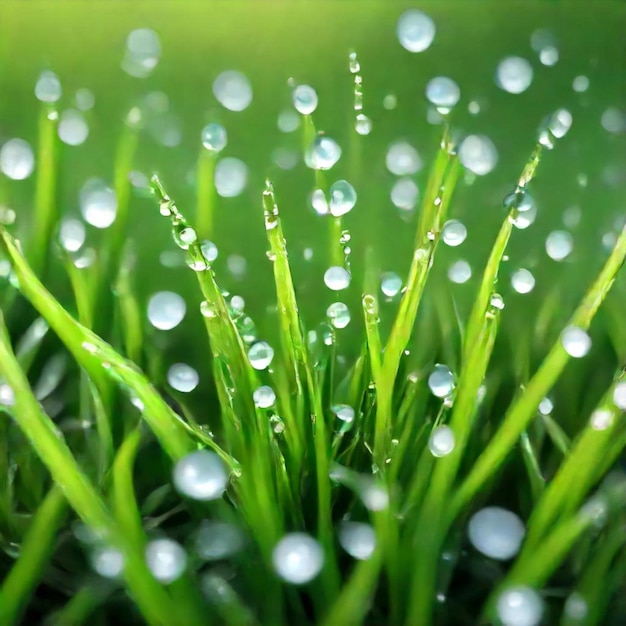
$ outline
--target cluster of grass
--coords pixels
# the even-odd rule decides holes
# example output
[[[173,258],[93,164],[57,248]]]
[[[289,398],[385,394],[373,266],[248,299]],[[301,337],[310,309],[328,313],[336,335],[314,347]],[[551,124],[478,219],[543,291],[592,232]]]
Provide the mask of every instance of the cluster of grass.
[[[0,315],[0,374],[3,391],[0,420],[0,623],[103,624],[110,621],[169,625],[220,624],[231,626],[262,624],[469,624],[498,621],[497,600],[506,589],[521,587],[541,592],[545,623],[604,625],[622,612],[617,592],[625,574],[626,478],[616,465],[626,443],[626,421],[614,398],[625,373],[617,370],[593,413],[572,416],[578,430],[568,435],[553,417],[538,410],[571,359],[558,331],[535,373],[522,377],[516,364],[500,361],[494,351],[503,304],[497,292],[498,274],[521,200],[537,171],[544,147],[539,142],[523,167],[481,279],[469,318],[457,320],[448,345],[438,348],[457,362],[455,388],[444,400],[432,397],[427,382],[435,362],[413,332],[460,171],[453,141],[445,131],[423,195],[408,277],[387,333],[381,332],[376,267],[367,267],[362,299],[363,344],[355,362],[339,365],[338,332],[326,324],[312,337],[302,327],[277,198],[269,180],[259,200],[259,228],[264,221],[275,280],[279,345],[270,369],[256,370],[248,357],[249,339],[241,334],[241,312],[229,304],[201,247],[200,238],[157,176],[151,180],[156,202],[198,280],[198,315],[203,315],[219,404],[199,414],[188,408],[182,395],[156,388],[159,355],[144,349],[144,322],[133,285],[132,251],[125,247],[131,190],[128,178],[140,128],[125,125],[115,163],[116,221],[104,236],[95,263],[79,270],[66,251],[61,257],[75,301],[63,304],[45,288],[53,235],[60,217],[55,204],[57,171],[55,119],[48,104],[41,111],[34,227],[23,247],[6,226],[0,226],[0,241],[12,268]],[[467,544],[467,517],[487,502],[505,504],[522,516],[528,529],[519,554],[506,566],[485,558]],[[172,469],[192,452],[207,448],[218,454],[230,477],[224,496],[206,503],[181,496],[172,486]],[[307,532],[319,542],[325,558],[319,575],[300,587],[280,579],[272,558],[280,538],[293,531]],[[567,327],[588,329],[626,257],[626,232],[622,232],[601,271],[572,315]],[[242,551],[208,563],[194,553],[194,536],[205,519],[235,524],[248,538]],[[159,582],[145,560],[148,541],[167,535],[187,548],[186,571],[172,583]],[[343,520],[371,523],[377,541],[368,557],[355,562],[340,550],[337,530]],[[37,367],[51,350],[72,358],[65,374],[48,379],[48,396],[58,389],[61,406],[43,405],[35,384]],[[212,156],[205,152],[200,161],[199,215],[201,232],[210,230]],[[119,577],[100,578],[89,567],[90,552],[111,547],[124,561]],[[329,264],[342,264],[341,219],[330,217]],[[433,455],[431,434],[444,424],[453,431],[454,447],[441,456]],[[262,385],[271,385],[277,399],[270,409],[257,406],[252,395]],[[576,613],[563,607],[573,597],[583,600],[586,610]],[[13,337],[25,316],[35,320],[22,338]],[[499,387],[505,375],[516,378],[514,394]],[[354,409],[349,421],[337,419],[338,404]],[[308,146],[316,131],[307,116],[304,141]]]

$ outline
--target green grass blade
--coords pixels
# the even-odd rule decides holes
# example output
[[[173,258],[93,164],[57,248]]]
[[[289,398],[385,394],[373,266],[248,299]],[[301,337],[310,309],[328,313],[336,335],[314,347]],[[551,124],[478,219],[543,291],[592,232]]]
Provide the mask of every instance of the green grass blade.
[[[217,157],[217,153],[206,149],[202,147],[198,160],[197,181],[197,202],[196,223],[199,237],[202,239],[210,239],[213,235],[213,221],[216,196],[214,182],[214,176]]]
[[[88,623],[91,616],[94,612],[107,598],[113,591],[112,587],[101,582],[97,584],[91,583],[86,584],[74,594],[61,610],[51,616],[49,621],[51,626],[82,626]]]

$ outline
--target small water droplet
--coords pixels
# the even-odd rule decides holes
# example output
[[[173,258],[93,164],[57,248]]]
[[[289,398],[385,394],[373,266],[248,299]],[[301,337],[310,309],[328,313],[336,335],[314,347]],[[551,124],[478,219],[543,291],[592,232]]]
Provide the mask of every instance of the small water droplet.
[[[227,558],[240,551],[244,548],[245,542],[244,536],[242,532],[237,526],[225,522],[215,521],[203,520],[197,532],[195,539],[195,550],[199,557],[208,561],[221,560]]]
[[[626,411],[626,382],[621,382],[615,386],[613,394],[613,402],[616,406],[622,410]]]
[[[105,546],[95,547],[90,556],[91,566],[97,574],[105,578],[117,578],[121,576],[124,568],[124,556],[119,550],[113,547]]]
[[[244,162],[237,158],[231,157],[226,157],[219,160],[215,168],[214,177],[214,182],[217,193],[222,197],[228,198],[235,197],[241,194],[247,185],[248,175],[248,168]]]
[[[13,389],[5,382],[0,382],[0,405],[7,406],[13,406],[15,403],[15,397]]]
[[[264,385],[255,390],[253,393],[253,399],[256,407],[259,408],[266,409],[271,407],[275,404],[276,400],[276,395],[273,389],[270,386]]]
[[[199,383],[199,376],[197,371],[189,365],[182,363],[175,363],[169,369],[167,375],[168,384],[174,389],[180,392],[187,393],[193,391]]]
[[[13,138],[4,143],[0,149],[0,170],[6,176],[14,180],[23,180],[27,178],[32,174],[35,164],[35,160],[33,150],[28,142],[19,138]]]
[[[426,98],[443,113],[442,109],[448,111],[457,104],[460,98],[460,89],[457,83],[449,77],[441,76],[437,76],[429,81],[426,87]]]
[[[415,9],[410,9],[401,14],[397,24],[397,36],[400,43],[407,51],[415,53],[421,52],[429,48],[432,43],[435,36],[436,29],[434,21],[427,14]]]
[[[621,111],[616,107],[609,107],[602,113],[601,120],[601,126],[608,132],[615,134],[619,134],[626,131],[626,114]]]
[[[386,94],[383,100],[383,105],[384,109],[389,110],[394,110],[397,106],[397,96],[391,93],[390,94]]]
[[[339,404],[332,406],[331,410],[336,416],[340,420],[345,423],[350,424],[354,421],[355,415],[355,410],[350,406],[346,404]]]
[[[417,184],[412,179],[407,177],[403,177],[398,179],[393,185],[390,196],[393,204],[398,208],[405,211],[412,210],[416,204],[419,192]]]
[[[573,239],[571,234],[566,231],[553,231],[548,236],[545,243],[545,248],[549,257],[556,261],[561,261],[568,257],[573,249]]]
[[[347,180],[339,180],[332,184],[329,191],[330,195],[330,212],[333,216],[338,217],[342,216],[352,210],[356,203],[357,199],[357,195],[353,186]]]
[[[169,539],[158,539],[150,541],[146,546],[145,551],[146,564],[155,578],[161,583],[168,584],[173,582],[182,576],[187,566],[187,556],[183,547],[178,543]]]
[[[294,107],[301,115],[310,115],[315,111],[318,105],[318,98],[317,93],[314,88],[305,84],[296,86],[292,94],[292,99]]]
[[[39,101],[49,103],[54,103],[58,101],[62,94],[62,89],[60,81],[57,75],[53,72],[49,70],[44,70],[39,76],[35,86],[35,96]]]
[[[358,134],[364,136],[369,135],[372,129],[372,122],[370,118],[363,113],[359,113],[355,119],[355,129]]]
[[[213,84],[213,93],[220,104],[230,111],[239,112],[245,110],[251,103],[253,96],[252,88],[249,80],[243,73],[236,71],[229,70],[223,72],[218,75]]]
[[[454,376],[450,369],[446,366],[441,364],[436,364],[428,379],[428,386],[435,397],[444,398],[451,395],[455,388]]]
[[[376,537],[374,529],[370,524],[359,522],[345,521],[341,523],[339,531],[339,542],[343,549],[352,557],[359,560],[365,560],[370,558],[374,552],[376,545]]]
[[[581,93],[586,91],[589,87],[590,82],[588,77],[584,75],[578,75],[573,79],[572,87],[575,92]]]
[[[586,331],[576,326],[567,326],[561,334],[561,342],[566,352],[573,358],[582,358],[589,352],[592,343],[590,337]]]
[[[462,284],[466,282],[471,278],[472,272],[471,267],[466,260],[460,259],[453,263],[448,270],[448,277],[451,282],[458,284]]]
[[[77,219],[70,219],[66,218],[61,223],[59,231],[59,240],[62,247],[69,252],[77,252],[84,244],[86,236],[86,230],[83,222]]]
[[[96,178],[92,178],[87,181],[81,189],[79,197],[81,212],[85,221],[96,228],[103,229],[110,227],[115,220],[117,214],[118,204],[116,195],[113,189],[109,187],[101,180]]]
[[[274,356],[274,350],[266,341],[259,341],[251,346],[248,352],[248,357],[252,367],[257,370],[265,370],[271,363]]]
[[[447,245],[453,247],[461,245],[465,240],[467,236],[467,230],[464,224],[457,220],[449,220],[444,225],[442,229],[442,241]]]
[[[495,309],[499,310],[503,310],[505,306],[504,300],[503,299],[501,295],[497,293],[493,293],[491,296],[490,301],[490,306]]]
[[[217,153],[222,151],[226,147],[228,138],[226,129],[221,124],[213,122],[204,127],[201,132],[201,143],[206,150]]]
[[[484,135],[468,135],[461,143],[459,150],[459,159],[466,169],[479,176],[486,175],[494,169],[498,160],[498,155],[496,147],[490,139]]]
[[[546,397],[541,400],[538,408],[541,415],[550,415],[552,412],[554,407],[553,403],[551,399]]]
[[[89,134],[89,128],[83,115],[80,111],[73,109],[68,109],[62,113],[57,130],[59,138],[66,144],[72,146],[78,146],[85,142]]]
[[[349,286],[351,279],[350,273],[344,268],[340,266],[334,266],[325,271],[324,278],[324,284],[330,289],[334,291],[340,291],[345,289]]]
[[[613,412],[607,409],[596,409],[592,414],[590,420],[590,424],[593,429],[600,431],[605,430],[609,428],[613,425],[614,421],[614,416]]]
[[[583,621],[587,616],[589,611],[589,607],[583,596],[578,592],[572,592],[565,601],[564,608],[564,615],[571,620],[578,621]]]
[[[533,275],[528,269],[520,268],[513,273],[511,279],[511,283],[515,291],[521,294],[526,294],[532,291],[535,285],[535,279]]]
[[[415,174],[422,168],[422,161],[416,149],[408,143],[403,141],[399,141],[392,144],[388,149],[386,156],[386,167],[391,173],[397,176],[403,176]]]
[[[525,91],[531,84],[533,77],[533,69],[529,62],[524,58],[513,56],[505,58],[499,63],[496,74],[496,84],[502,89],[512,94],[519,94]]]
[[[318,135],[314,140],[306,153],[305,158],[306,165],[312,169],[323,170],[327,170],[331,168],[337,163],[341,156],[342,151],[338,143],[331,138],[324,135]]]
[[[537,592],[530,587],[520,586],[508,588],[500,594],[496,603],[496,609],[499,619],[503,626],[538,626],[541,621],[543,613],[543,603],[541,598]]]
[[[335,302],[330,305],[327,310],[327,315],[331,324],[334,328],[341,329],[345,328],[349,324],[351,319],[350,312],[346,304],[342,302]]]
[[[455,438],[452,430],[448,425],[443,425],[435,428],[432,432],[428,444],[431,454],[437,458],[447,456],[453,451],[455,444]]]
[[[354,51],[349,51],[349,71],[353,74],[357,74],[360,70],[360,65],[357,57],[357,53]]]
[[[220,498],[226,489],[228,478],[228,473],[223,463],[217,454],[208,450],[198,450],[187,455],[177,462],[173,471],[173,481],[176,488],[180,493],[195,500],[208,501]]]
[[[148,303],[147,313],[150,323],[156,328],[162,330],[171,330],[180,324],[185,317],[186,309],[186,305],[184,299],[176,293],[168,291],[162,291],[154,294],[150,299]]]
[[[474,548],[488,557],[498,560],[508,560],[512,558],[518,553],[525,534],[525,527],[521,519],[514,512],[495,506],[488,506],[475,513],[470,519],[468,526],[468,537]]]
[[[272,560],[277,574],[285,581],[294,584],[304,584],[315,578],[321,570],[324,562],[324,554],[321,545],[309,535],[297,532],[285,535],[278,543],[272,552]]]
[[[383,294],[389,298],[393,298],[399,293],[402,288],[402,279],[396,272],[384,272],[381,276],[381,290]]]

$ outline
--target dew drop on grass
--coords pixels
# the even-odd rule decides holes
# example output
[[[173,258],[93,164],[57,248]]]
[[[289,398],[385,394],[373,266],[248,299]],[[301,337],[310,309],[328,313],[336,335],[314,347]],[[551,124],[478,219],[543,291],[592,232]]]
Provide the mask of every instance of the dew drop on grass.
[[[259,341],[252,345],[248,351],[248,358],[252,367],[257,370],[265,370],[272,362],[274,355],[274,350],[266,341]]]
[[[495,506],[488,506],[475,513],[470,519],[468,526],[468,537],[474,548],[486,556],[498,560],[508,560],[515,556],[518,552],[525,534],[525,527],[521,519],[514,512]]]
[[[212,122],[204,127],[201,132],[201,143],[206,150],[216,153],[220,152],[227,146],[227,131],[220,123]]]
[[[346,404],[339,404],[332,406],[331,410],[336,416],[340,420],[345,423],[349,424],[353,422],[355,417],[355,410],[350,406]]]
[[[237,158],[231,157],[227,157],[219,160],[215,168],[214,177],[215,188],[218,194],[222,197],[235,197],[241,194],[246,187],[248,176],[248,169],[245,163]]]
[[[405,211],[412,210],[416,204],[419,192],[417,185],[411,178],[404,177],[398,179],[392,187],[390,196],[392,202],[397,208]]]
[[[595,430],[600,431],[605,430],[609,428],[613,425],[614,420],[614,416],[611,410],[605,409],[595,409],[590,418],[590,426]]]
[[[292,101],[295,109],[302,115],[310,115],[315,111],[318,105],[318,98],[317,93],[314,88],[306,84],[302,84],[295,87],[292,93]]]
[[[458,284],[462,284],[466,282],[471,278],[472,272],[471,267],[466,260],[460,259],[453,263],[448,270],[448,277],[451,282]]]
[[[62,113],[59,124],[57,129],[59,137],[63,143],[72,146],[78,146],[85,142],[89,134],[89,128],[85,119],[82,113],[75,109],[68,109]]]
[[[455,388],[454,376],[450,369],[446,366],[441,364],[436,364],[428,379],[428,385],[431,391],[436,397],[443,398],[450,396]]]
[[[105,578],[117,578],[122,574],[124,567],[124,558],[122,553],[117,549],[113,547],[106,547],[102,546],[94,549],[90,556],[91,565],[94,571],[99,575]]]
[[[404,141],[399,141],[392,144],[388,149],[386,156],[386,167],[391,173],[397,176],[402,176],[411,175],[416,173],[422,168],[422,161],[416,149],[411,145]]]
[[[332,184],[329,191],[330,199],[330,205],[329,203],[330,213],[335,217],[340,217],[352,210],[356,203],[357,199],[357,195],[353,186],[347,180],[339,180]]]
[[[360,112],[355,119],[355,129],[358,134],[364,136],[369,135],[372,129],[372,122],[370,118],[366,115]]]
[[[435,36],[436,29],[434,21],[427,14],[415,9],[410,9],[401,14],[397,24],[397,36],[400,43],[407,51],[415,53],[424,51],[431,45]]]
[[[440,110],[444,109],[449,110],[457,104],[460,98],[460,89],[457,83],[449,77],[441,76],[437,76],[428,82],[425,93],[427,100]]]
[[[118,204],[116,195],[113,189],[105,184],[101,179],[95,178],[90,178],[83,186],[80,191],[79,198],[81,212],[85,221],[96,228],[103,229],[110,227],[114,222],[117,214]]]
[[[445,457],[453,451],[455,444],[455,438],[452,429],[446,425],[441,425],[432,430],[428,445],[431,453],[434,457]]]
[[[9,178],[15,180],[23,180],[27,178],[32,174],[35,164],[35,160],[33,150],[28,142],[20,138],[14,138],[7,141],[0,150],[0,171]]]
[[[160,330],[171,330],[180,324],[184,318],[186,313],[186,304],[184,299],[176,293],[168,291],[162,291],[156,293],[150,297],[147,309],[147,315],[150,323],[156,328]]]
[[[257,388],[253,393],[253,398],[256,408],[266,409],[271,407],[275,404],[276,400],[276,395],[273,389],[270,386],[264,385]]]
[[[175,243],[183,250],[188,250],[190,246],[197,242],[197,233],[193,227],[182,224],[181,225],[177,225],[172,228],[172,233]]]
[[[449,220],[444,225],[442,229],[442,241],[447,245],[453,247],[461,245],[465,240],[467,236],[467,230],[464,224],[457,220]]]
[[[589,87],[590,82],[588,77],[584,75],[578,75],[573,79],[572,87],[575,92],[580,93],[587,91]]]
[[[176,463],[173,472],[173,482],[178,492],[194,500],[205,501],[215,500],[222,496],[226,488],[228,480],[228,473],[223,463],[217,454],[208,450],[197,450],[185,456]]]
[[[511,282],[513,288],[517,293],[526,294],[532,291],[535,285],[535,279],[533,275],[528,269],[521,268],[512,273]]]
[[[216,245],[212,242],[208,240],[203,240],[200,247],[203,255],[205,259],[209,264],[213,262],[217,259],[218,255],[218,249]]]
[[[76,92],[74,98],[75,103],[78,110],[83,111],[91,110],[95,104],[95,96],[91,90],[87,88],[79,88]]]
[[[225,559],[242,550],[245,543],[244,537],[242,531],[236,526],[225,522],[204,520],[201,524],[197,532],[195,539],[195,549],[198,556],[204,560],[211,561]]]
[[[538,408],[540,414],[546,416],[552,413],[554,407],[553,403],[551,399],[546,397],[541,400]]]
[[[199,385],[199,376],[197,371],[192,367],[183,363],[175,363],[169,369],[167,375],[168,384],[177,391],[184,393],[188,393],[194,390]]]
[[[573,239],[571,234],[566,231],[553,231],[548,236],[545,243],[545,248],[549,257],[556,261],[561,261],[568,257],[573,248]]]
[[[552,136],[558,139],[564,137],[571,127],[573,120],[573,115],[566,109],[562,108],[559,109],[551,115],[547,123],[547,127]]]
[[[277,123],[278,128],[281,132],[286,133],[290,133],[295,131],[299,128],[300,124],[300,118],[293,110],[289,109],[280,112],[278,116]]]
[[[329,213],[329,205],[324,192],[322,189],[316,189],[312,192],[310,200],[311,205],[318,215],[325,215]]]
[[[344,329],[350,322],[351,318],[348,306],[342,302],[337,302],[330,304],[327,310],[327,315],[332,326],[337,329]]]
[[[126,43],[126,49],[122,64],[123,71],[136,78],[145,78],[153,71],[158,64],[161,53],[161,45],[160,40],[157,34],[154,30],[146,28],[141,28],[130,31]]]
[[[496,76],[496,84],[503,90],[513,94],[519,94],[525,91],[531,84],[533,77],[533,70],[531,65],[526,59],[515,56],[510,56],[502,60],[497,67]]]
[[[15,397],[13,389],[5,382],[0,382],[0,405],[5,406],[13,406],[15,403]]]
[[[537,626],[541,621],[543,613],[543,603],[539,594],[533,588],[522,586],[518,586],[509,588],[503,591],[498,598],[496,604],[496,611],[499,619],[503,626]]]
[[[304,584],[315,578],[323,568],[324,554],[321,545],[312,537],[304,533],[295,532],[285,535],[274,548],[272,555],[272,560],[277,574],[285,581],[294,584]]]
[[[365,560],[370,558],[374,552],[376,545],[376,537],[374,529],[370,524],[359,522],[345,521],[341,523],[339,530],[339,542],[343,549],[352,557],[359,560]]]
[[[145,554],[146,564],[155,578],[161,583],[168,584],[173,582],[182,576],[187,566],[187,555],[184,549],[180,544],[173,540],[164,538],[150,541],[145,548]]]
[[[253,96],[252,88],[249,80],[243,73],[236,71],[229,70],[223,72],[218,75],[213,84],[213,93],[220,104],[230,111],[239,112],[245,110],[251,103]]]
[[[588,353],[592,345],[591,338],[585,330],[575,326],[567,326],[561,334],[561,341],[564,349],[572,358],[582,358]]]
[[[86,237],[86,231],[84,223],[78,219],[66,218],[61,223],[59,231],[59,242],[64,249],[69,252],[77,252],[84,244]]]
[[[463,139],[459,148],[459,159],[465,168],[477,175],[482,176],[487,174],[495,168],[498,160],[498,154],[495,146],[491,140],[485,135],[469,135]]]
[[[44,70],[39,76],[35,86],[35,96],[39,101],[49,103],[54,103],[58,101],[62,94],[62,89],[60,81],[57,75],[53,72],[49,70]]]
[[[358,493],[366,508],[371,511],[381,511],[387,509],[389,505],[389,495],[385,487],[374,479],[370,477],[363,479],[358,489]]]
[[[341,156],[341,148],[337,142],[331,138],[324,135],[319,135],[313,141],[311,145],[308,149],[305,156],[305,162],[308,167],[318,170],[327,170],[331,168],[337,163]]]
[[[621,382],[615,386],[613,396],[613,402],[615,406],[626,412],[626,382]]]
[[[333,266],[326,270],[324,277],[324,282],[327,287],[333,291],[340,291],[345,289],[349,286],[351,279],[350,273],[344,268],[340,266]]]

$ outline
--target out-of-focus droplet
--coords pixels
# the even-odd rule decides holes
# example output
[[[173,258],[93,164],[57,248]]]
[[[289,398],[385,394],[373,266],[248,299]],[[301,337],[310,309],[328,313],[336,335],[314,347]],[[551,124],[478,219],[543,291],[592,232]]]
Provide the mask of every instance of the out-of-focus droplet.
[[[173,582],[182,576],[187,566],[187,555],[183,547],[175,541],[168,539],[158,539],[150,541],[146,546],[145,551],[146,564],[155,578],[161,583],[168,584]]]
[[[252,87],[249,80],[243,73],[237,71],[227,70],[218,75],[213,84],[213,92],[217,100],[227,109],[236,112],[244,111],[251,103],[253,96]]]
[[[405,49],[411,52],[422,52],[431,46],[435,35],[436,29],[434,21],[427,15],[421,11],[414,9],[410,9],[401,14],[397,24],[397,36],[400,43]]]
[[[294,584],[304,584],[315,578],[321,570],[324,562],[324,554],[321,545],[310,536],[304,533],[291,533],[284,536],[277,544],[273,551],[272,558],[275,570],[280,577],[287,582]]]
[[[171,330],[180,324],[184,318],[186,313],[186,304],[184,299],[176,293],[168,291],[162,291],[154,294],[150,299],[148,303],[147,313],[150,323],[156,328],[160,330]]]
[[[525,526],[519,517],[514,513],[501,507],[489,506],[478,511],[471,517],[468,526],[468,535],[471,543],[480,553],[497,560],[508,560],[515,556],[518,552],[525,534]]]
[[[224,464],[217,454],[208,450],[197,450],[185,456],[176,463],[173,472],[173,481],[176,488],[180,493],[190,498],[201,501],[208,501],[220,498],[226,489],[228,478],[228,473]]]
[[[33,150],[28,142],[19,138],[13,138],[4,143],[0,149],[0,171],[6,176],[14,180],[23,180],[27,178],[32,174],[35,164],[35,160]]]

